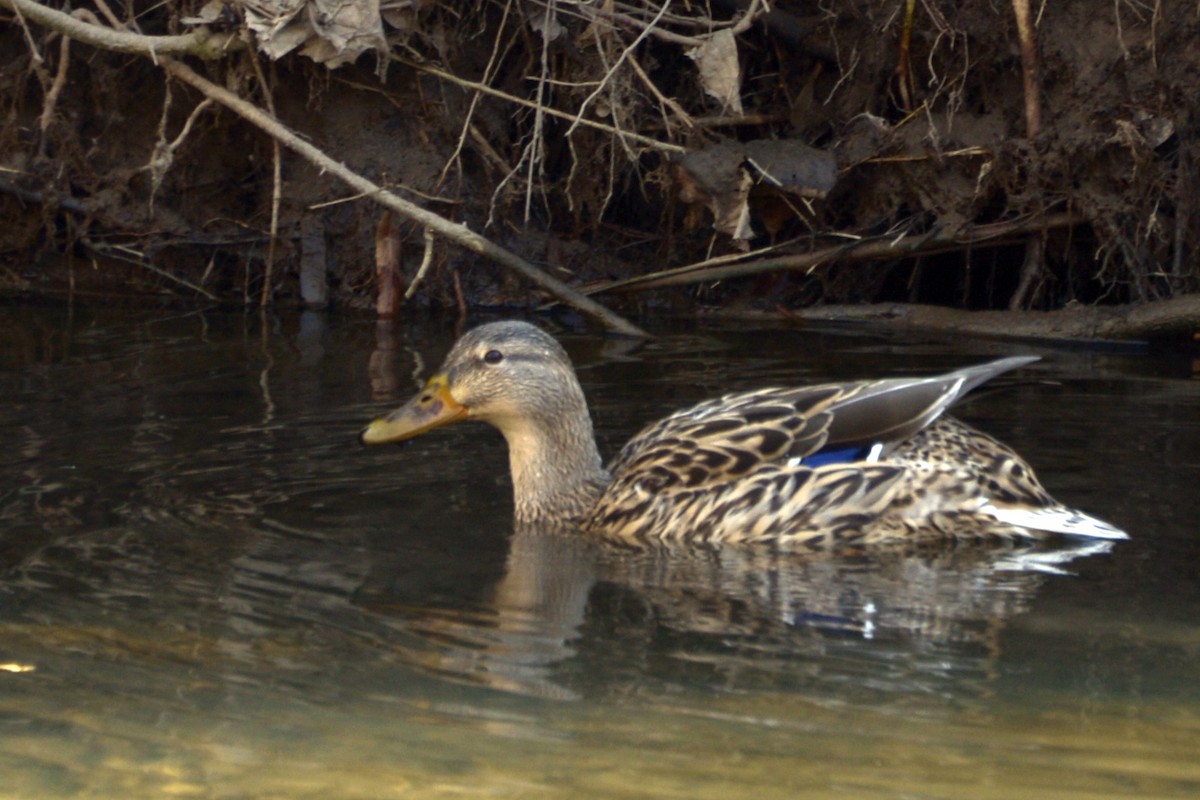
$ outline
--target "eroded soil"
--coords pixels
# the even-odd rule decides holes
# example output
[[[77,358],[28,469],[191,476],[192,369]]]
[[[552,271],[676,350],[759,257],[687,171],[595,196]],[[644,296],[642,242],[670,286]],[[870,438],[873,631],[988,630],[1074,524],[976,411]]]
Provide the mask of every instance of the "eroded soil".
[[[371,49],[333,70],[294,51],[274,61],[245,49],[192,67],[264,108],[272,104],[279,119],[340,161],[430,210],[470,226],[560,278],[582,287],[774,245],[774,258],[909,234],[927,236],[932,244],[892,258],[849,250],[815,265],[684,283],[671,288],[599,295],[612,306],[796,308],[822,303],[925,302],[972,309],[1138,302],[1176,297],[1200,287],[1196,149],[1200,14],[1193,2],[1034,3],[1035,80],[1040,120],[1031,135],[1019,32],[1011,4],[981,0],[917,2],[911,19],[896,0],[781,2],[734,37],[734,95],[718,99],[687,42],[737,20],[748,3],[674,4],[659,18],[656,4],[561,6],[550,19],[540,4],[403,2]],[[219,105],[195,111],[203,97],[168,78],[150,59],[72,43],[5,10],[0,33],[0,289],[7,293],[132,291],[257,303],[264,296],[275,185],[273,146],[258,130]],[[299,302],[299,270],[306,256],[323,262],[332,303],[369,308],[374,301],[379,207],[283,149],[276,242],[267,299]],[[411,303],[440,305],[538,302],[542,296],[500,268],[441,241]],[[203,10],[199,0],[134,4],[143,33],[187,32],[184,19]],[[401,223],[399,266],[407,288],[424,255],[422,231]],[[243,30],[246,7],[233,2],[211,26]],[[766,168],[747,153],[777,153],[781,142],[791,147],[786,165]],[[697,153],[737,152],[712,169],[688,167]],[[962,245],[973,231],[1000,222],[1007,234]],[[574,116],[642,138],[573,123]]]

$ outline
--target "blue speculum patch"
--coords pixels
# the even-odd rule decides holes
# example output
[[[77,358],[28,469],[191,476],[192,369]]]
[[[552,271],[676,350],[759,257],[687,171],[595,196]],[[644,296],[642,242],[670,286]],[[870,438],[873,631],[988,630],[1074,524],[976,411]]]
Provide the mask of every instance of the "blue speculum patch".
[[[814,454],[804,457],[801,463],[812,468],[830,465],[851,463],[865,460],[870,453],[871,447],[846,447],[818,451]]]

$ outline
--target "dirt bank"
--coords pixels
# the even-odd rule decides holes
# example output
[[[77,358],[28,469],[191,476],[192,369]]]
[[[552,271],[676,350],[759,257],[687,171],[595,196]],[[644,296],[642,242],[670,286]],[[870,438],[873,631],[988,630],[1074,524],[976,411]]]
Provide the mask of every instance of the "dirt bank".
[[[396,211],[383,226],[378,200],[275,140],[204,88],[204,80],[250,102],[356,173],[414,205],[490,240],[545,274],[626,313],[649,308],[797,309],[826,304],[925,303],[964,309],[1052,310],[1072,304],[1147,304],[1200,289],[1197,142],[1200,12],[1188,2],[1042,3],[943,0],[775,3],[626,4],[391,2],[381,16],[365,3],[132,2],[136,18],[74,14],[82,29],[68,29],[31,0],[0,0],[0,214],[0,292],[142,292],[237,302],[312,302],[371,308],[392,271],[395,305],[535,304],[557,294],[451,238]],[[92,36],[97,30],[132,38],[128,47]],[[172,59],[194,71],[202,82],[180,80]],[[136,36],[172,36],[141,47]]]

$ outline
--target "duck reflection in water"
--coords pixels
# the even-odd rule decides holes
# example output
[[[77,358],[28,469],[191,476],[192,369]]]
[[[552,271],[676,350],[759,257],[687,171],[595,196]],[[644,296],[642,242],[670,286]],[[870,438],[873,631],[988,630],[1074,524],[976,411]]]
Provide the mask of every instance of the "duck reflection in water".
[[[1023,610],[1044,577],[1075,557],[1107,551],[1125,532],[1051,499],[1019,454],[943,412],[975,386],[1036,359],[1017,356],[928,378],[894,378],[732,394],[677,413],[639,432],[606,469],[601,465],[584,396],[565,352],[552,337],[524,322],[484,324],[460,338],[437,373],[407,405],[367,426],[360,438],[368,444],[402,441],[455,421],[477,419],[495,425],[507,439],[514,488],[515,530],[505,576],[493,589],[489,623],[447,614],[421,621],[431,638],[445,643],[438,670],[497,686],[556,694],[566,689],[551,677],[554,667],[588,645],[589,607],[617,601],[624,629],[719,636],[730,659],[741,646],[802,655],[814,632],[835,634],[883,651],[910,639],[970,646],[993,641],[997,624]]]
[[[1073,559],[1107,551],[1112,542],[1090,542],[1054,548],[1027,542],[969,548],[940,542],[917,550],[879,548],[857,553],[793,553],[765,547],[677,548],[624,548],[525,527],[512,535],[504,573],[474,606],[454,608],[417,607],[391,596],[393,575],[375,574],[355,595],[356,604],[424,645],[401,652],[416,667],[443,677],[522,694],[567,699],[578,695],[626,691],[629,681],[641,682],[635,666],[656,660],[659,677],[700,668],[719,673],[726,684],[782,678],[799,670],[817,689],[823,681],[837,682],[842,669],[887,667],[897,692],[933,680],[943,689],[963,690],[995,673],[999,635],[1009,619],[1026,611],[1043,583]],[[937,651],[937,661],[916,663],[913,652]],[[827,660],[832,649],[842,655],[836,668]]]

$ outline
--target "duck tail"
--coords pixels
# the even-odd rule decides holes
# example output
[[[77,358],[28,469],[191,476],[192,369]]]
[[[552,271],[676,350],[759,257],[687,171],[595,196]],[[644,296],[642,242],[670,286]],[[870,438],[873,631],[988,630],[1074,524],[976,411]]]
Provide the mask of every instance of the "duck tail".
[[[1122,540],[1130,538],[1127,533],[1104,521],[1077,510],[1057,505],[1038,508],[1018,508],[991,505],[982,510],[1004,523],[1033,532],[1053,533],[1066,536],[1093,539]]]
[[[963,383],[956,396],[962,396],[995,377],[1003,373],[1029,364],[1040,360],[1040,356],[1012,356],[977,365],[956,370],[951,374],[963,377]]]

